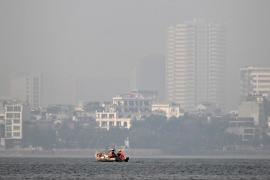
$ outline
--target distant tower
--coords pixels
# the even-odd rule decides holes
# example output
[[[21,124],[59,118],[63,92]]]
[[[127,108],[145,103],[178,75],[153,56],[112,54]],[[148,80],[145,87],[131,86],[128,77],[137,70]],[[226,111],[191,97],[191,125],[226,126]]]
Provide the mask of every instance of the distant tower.
[[[141,90],[156,91],[158,94],[158,99],[160,100],[164,100],[165,92],[165,60],[164,56],[157,54],[153,55],[149,55],[144,58],[138,62],[132,72],[132,76],[133,80],[132,85],[133,90]]]
[[[29,105],[33,108],[38,108],[42,106],[43,102],[43,78],[42,74],[32,74],[30,75],[18,75],[14,76],[11,80],[10,89],[10,94],[12,98],[17,99]]]
[[[201,20],[195,20],[193,21],[168,27],[168,52],[166,62],[166,83],[167,99],[171,102],[179,103],[185,110],[192,110],[200,103],[208,102],[220,106],[224,105],[224,89],[223,85],[224,83],[225,61],[225,28],[223,25],[212,23],[207,23]]]

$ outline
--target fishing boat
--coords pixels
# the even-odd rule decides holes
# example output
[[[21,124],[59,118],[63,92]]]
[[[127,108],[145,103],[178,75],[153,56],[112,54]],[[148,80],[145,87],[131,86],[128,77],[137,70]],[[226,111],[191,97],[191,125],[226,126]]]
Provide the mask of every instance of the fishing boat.
[[[124,151],[122,150],[118,150],[117,154],[115,154],[113,149],[112,149],[107,152],[97,152],[95,155],[96,160],[100,162],[127,162],[129,161],[129,157],[126,157]]]

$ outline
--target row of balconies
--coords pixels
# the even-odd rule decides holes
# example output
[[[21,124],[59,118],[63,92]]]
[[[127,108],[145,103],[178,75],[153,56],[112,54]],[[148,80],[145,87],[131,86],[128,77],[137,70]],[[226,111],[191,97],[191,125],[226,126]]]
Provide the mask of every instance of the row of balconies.
[[[99,127],[103,128],[107,128],[109,131],[109,128],[114,127],[121,127],[129,129],[131,126],[131,124],[130,119],[118,119],[114,121],[108,120],[101,120],[97,119],[96,121],[97,121]]]

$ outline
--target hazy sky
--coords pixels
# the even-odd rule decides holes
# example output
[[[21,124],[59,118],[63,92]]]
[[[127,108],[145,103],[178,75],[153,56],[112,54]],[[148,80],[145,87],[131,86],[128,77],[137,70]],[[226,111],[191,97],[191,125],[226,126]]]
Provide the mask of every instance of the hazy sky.
[[[61,85],[61,81],[81,77],[115,77],[128,78],[130,71],[137,61],[150,54],[158,53],[166,55],[166,32],[167,26],[196,18],[203,18],[210,21],[225,23],[227,30],[227,80],[228,100],[227,104],[235,104],[238,96],[239,67],[247,65],[257,65],[270,66],[270,0],[188,0],[184,1],[178,0],[91,0],[87,1],[77,0],[70,1],[66,0],[59,1],[51,0],[38,1],[34,0],[15,1],[5,0],[0,0],[0,96],[8,96],[8,79],[11,73],[18,72],[43,72],[46,79],[47,86],[51,83],[59,85],[54,88],[49,88],[46,97],[48,103],[63,102],[70,95],[62,91],[70,86],[67,82]],[[112,85],[108,83],[108,87]]]

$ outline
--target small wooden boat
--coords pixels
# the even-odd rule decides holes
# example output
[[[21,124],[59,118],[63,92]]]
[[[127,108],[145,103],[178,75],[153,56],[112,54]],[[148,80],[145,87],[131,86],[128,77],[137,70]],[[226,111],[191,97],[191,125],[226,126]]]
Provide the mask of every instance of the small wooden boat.
[[[115,157],[112,157],[108,154],[110,154],[110,152],[106,153],[107,152],[97,152],[95,155],[96,160],[100,162],[127,162],[129,161],[129,157],[125,157],[124,154],[121,156],[116,155]]]

